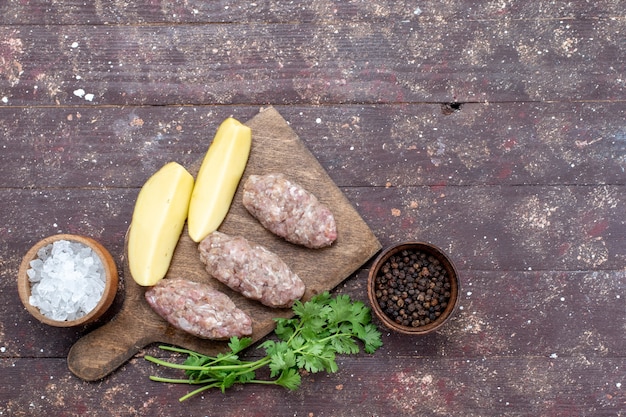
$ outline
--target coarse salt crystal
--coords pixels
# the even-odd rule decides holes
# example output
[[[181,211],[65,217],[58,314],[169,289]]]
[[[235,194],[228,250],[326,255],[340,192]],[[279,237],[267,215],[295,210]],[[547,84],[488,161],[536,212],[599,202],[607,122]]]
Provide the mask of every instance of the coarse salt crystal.
[[[32,306],[38,307],[43,315],[57,321],[74,320],[82,317],[94,309],[104,293],[105,281],[105,272],[102,262],[92,249],[82,243],[59,240],[40,249],[37,254],[38,258],[30,262],[30,269],[26,271],[32,285],[31,294],[29,301]]]

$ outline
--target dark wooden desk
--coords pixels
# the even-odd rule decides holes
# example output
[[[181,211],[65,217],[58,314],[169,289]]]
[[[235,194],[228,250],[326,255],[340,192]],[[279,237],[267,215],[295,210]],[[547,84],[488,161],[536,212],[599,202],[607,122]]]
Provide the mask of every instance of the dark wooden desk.
[[[174,1],[5,1],[0,4],[0,355],[0,416],[452,416],[626,416],[626,9],[623,2],[433,1]],[[425,240],[441,247],[458,263],[462,282],[461,310],[445,328],[421,339],[384,333],[384,347],[375,354],[341,357],[339,373],[306,375],[298,392],[255,386],[238,387],[227,393],[212,392],[179,405],[178,399],[188,388],[154,383],[147,378],[158,370],[142,358],[146,353],[162,355],[155,346],[148,347],[112,375],[94,384],[77,379],[66,367],[69,347],[94,327],[61,330],[36,323],[18,300],[15,278],[21,258],[35,241],[59,232],[89,235],[104,243],[122,267],[123,242],[139,187],[156,169],[171,159],[187,165],[201,157],[217,125],[229,114],[246,121],[265,105],[273,105],[295,130],[385,246],[403,240]],[[367,263],[334,291],[366,301]],[[106,321],[123,303],[122,287]]]

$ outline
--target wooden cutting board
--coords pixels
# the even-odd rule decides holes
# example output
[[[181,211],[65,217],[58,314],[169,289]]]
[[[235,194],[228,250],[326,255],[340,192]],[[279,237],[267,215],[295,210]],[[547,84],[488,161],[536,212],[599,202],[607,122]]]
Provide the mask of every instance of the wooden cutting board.
[[[244,236],[278,254],[305,283],[306,291],[303,300],[307,300],[316,294],[334,288],[372,257],[382,246],[363,220],[319,163],[275,109],[270,107],[263,109],[246,124],[252,129],[253,143],[247,167],[229,213],[219,230],[228,234]],[[153,342],[175,345],[211,355],[227,350],[226,342],[205,340],[192,336],[173,327],[151,310],[144,297],[145,289],[134,282],[129,271],[125,249],[124,264],[125,299],[120,311],[112,320],[83,337],[74,344],[68,355],[68,367],[77,376],[88,381],[99,380],[114,371],[144,347]],[[248,175],[269,173],[282,172],[315,194],[318,199],[330,207],[336,218],[338,237],[332,247],[321,249],[308,249],[288,243],[267,231],[246,211],[241,201],[241,187]],[[247,312],[253,320],[253,340],[257,341],[275,329],[273,318],[292,316],[291,309],[273,309],[245,298],[209,276],[199,258],[197,244],[190,239],[185,226],[165,279],[177,277],[208,283],[229,295],[239,308]],[[188,169],[195,177],[201,163],[201,159]]]

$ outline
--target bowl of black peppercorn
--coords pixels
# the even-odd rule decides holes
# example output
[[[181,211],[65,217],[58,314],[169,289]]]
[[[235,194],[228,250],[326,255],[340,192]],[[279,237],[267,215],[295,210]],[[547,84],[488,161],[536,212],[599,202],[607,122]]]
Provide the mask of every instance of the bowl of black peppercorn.
[[[436,331],[451,317],[457,306],[460,292],[458,275],[452,260],[439,248],[431,244],[422,242],[404,242],[387,248],[376,258],[369,272],[368,281],[368,297],[374,313],[387,328],[403,334],[421,335]]]

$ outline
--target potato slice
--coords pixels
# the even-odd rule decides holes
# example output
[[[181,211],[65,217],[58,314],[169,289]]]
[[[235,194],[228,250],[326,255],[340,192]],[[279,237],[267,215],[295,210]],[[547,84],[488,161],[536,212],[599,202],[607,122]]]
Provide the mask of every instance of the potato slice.
[[[198,173],[192,195],[189,209],[188,222],[189,235],[194,242],[199,242],[212,232],[218,229],[229,211],[233,198],[246,166],[251,147],[251,129],[231,117],[222,122],[204,158]]]
[[[165,276],[169,268],[173,254],[181,234],[187,217],[190,199],[194,184],[193,176],[182,166],[174,161],[165,165],[148,179],[140,191],[136,201],[128,237],[128,261],[131,274],[136,283],[142,286],[153,286]]]

